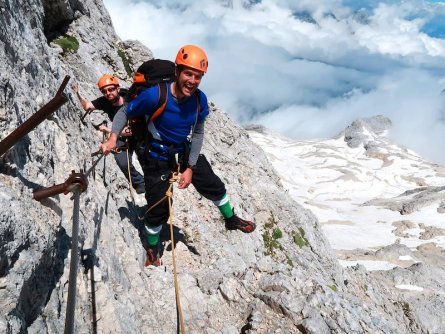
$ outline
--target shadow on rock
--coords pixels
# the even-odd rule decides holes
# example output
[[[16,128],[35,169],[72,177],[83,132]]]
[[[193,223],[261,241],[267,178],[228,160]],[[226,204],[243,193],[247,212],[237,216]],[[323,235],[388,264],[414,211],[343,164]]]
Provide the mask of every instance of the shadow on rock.
[[[63,274],[64,268],[64,261],[67,257],[70,246],[70,239],[64,228],[60,228],[56,236],[54,244],[49,246],[43,253],[38,264],[24,283],[18,299],[16,308],[10,312],[10,315],[20,318],[28,327],[35,321],[45,307],[49,300],[52,292]]]

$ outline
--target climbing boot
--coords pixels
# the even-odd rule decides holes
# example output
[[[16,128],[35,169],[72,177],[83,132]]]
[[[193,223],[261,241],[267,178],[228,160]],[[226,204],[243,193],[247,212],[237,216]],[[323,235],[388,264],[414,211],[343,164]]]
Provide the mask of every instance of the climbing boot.
[[[250,221],[244,220],[240,218],[235,214],[231,217],[225,219],[225,225],[226,229],[231,230],[235,230],[237,229],[245,233],[250,233],[254,231],[256,227],[256,224]]]
[[[154,266],[159,266],[161,265],[160,254],[160,247],[158,243],[157,245],[153,246],[149,246],[146,248],[147,254],[146,252],[146,257],[145,266],[147,267],[151,265]]]
[[[143,183],[145,182],[141,183],[135,186],[135,190],[137,194],[140,194],[145,193],[145,183]]]

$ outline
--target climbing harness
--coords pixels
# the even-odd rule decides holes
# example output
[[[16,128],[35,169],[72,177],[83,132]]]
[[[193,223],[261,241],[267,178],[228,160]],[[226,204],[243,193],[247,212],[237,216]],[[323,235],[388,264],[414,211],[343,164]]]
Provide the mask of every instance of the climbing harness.
[[[176,146],[171,144],[172,145],[165,144],[164,142],[154,139],[148,142],[149,151],[148,149],[148,155],[153,158],[157,160],[168,161],[171,165],[175,164],[170,160],[174,158],[175,154],[183,153],[185,149],[183,145]],[[172,167],[174,166],[169,166]]]

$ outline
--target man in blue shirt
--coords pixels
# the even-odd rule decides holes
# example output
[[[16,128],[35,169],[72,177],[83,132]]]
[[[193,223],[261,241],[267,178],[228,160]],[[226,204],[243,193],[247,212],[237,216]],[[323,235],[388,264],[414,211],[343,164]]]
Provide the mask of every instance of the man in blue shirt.
[[[127,122],[127,117],[143,116],[147,119],[149,136],[145,143],[144,166],[144,173],[146,189],[145,193],[148,208],[158,202],[165,194],[169,186],[168,177],[171,173],[177,171],[176,163],[172,158],[178,152],[180,163],[180,177],[178,183],[178,189],[185,189],[192,183],[199,193],[216,204],[225,220],[226,229],[233,230],[238,229],[245,233],[252,233],[257,226],[252,222],[244,220],[235,215],[226,193],[225,185],[213,171],[205,156],[200,153],[203,142],[205,118],[209,115],[209,110],[206,95],[197,88],[208,67],[207,56],[201,48],[193,45],[186,45],[179,50],[175,61],[176,65],[176,79],[172,84],[167,84],[167,97],[165,103],[158,108],[161,84],[144,90],[118,112],[114,118],[111,135],[108,141],[100,146],[105,155],[115,148],[118,135]],[[168,201],[163,201],[147,212],[145,216],[145,233],[148,245],[146,265],[160,265],[160,258],[159,236],[163,224],[168,221],[169,213]],[[191,133],[191,143],[188,139]]]

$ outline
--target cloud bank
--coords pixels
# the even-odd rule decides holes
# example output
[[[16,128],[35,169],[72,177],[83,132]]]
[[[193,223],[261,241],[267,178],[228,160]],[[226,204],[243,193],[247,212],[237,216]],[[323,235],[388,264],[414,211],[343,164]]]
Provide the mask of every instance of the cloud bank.
[[[260,123],[286,136],[297,139],[331,137],[339,132],[355,119],[380,114],[390,117],[394,125],[391,135],[393,140],[414,150],[426,158],[439,163],[445,163],[445,155],[440,148],[445,141],[445,96],[440,94],[445,87],[445,6],[441,1],[407,0],[403,1],[321,0],[209,0],[202,2],[188,0],[104,0],[116,30],[122,39],[137,39],[149,47],[157,58],[173,59],[178,48],[185,44],[196,44],[205,48],[209,58],[209,70],[200,86],[210,99],[225,110],[240,123]]]

